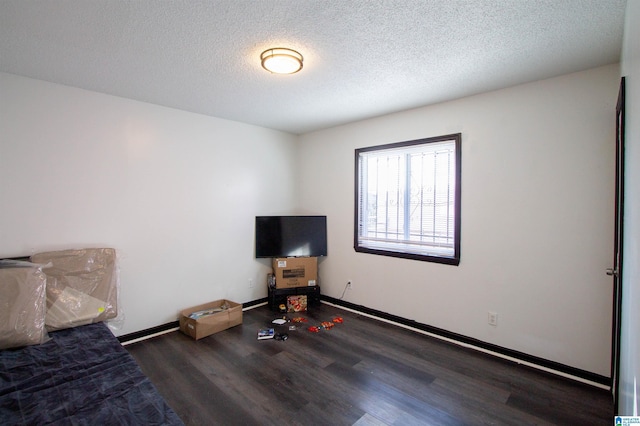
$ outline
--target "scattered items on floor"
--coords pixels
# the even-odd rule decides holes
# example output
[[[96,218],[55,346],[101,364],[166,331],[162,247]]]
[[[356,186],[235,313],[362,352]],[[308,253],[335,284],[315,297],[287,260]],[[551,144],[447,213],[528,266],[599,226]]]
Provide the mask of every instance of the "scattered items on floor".
[[[330,320],[319,322],[321,324],[309,326],[307,330],[314,333],[318,333],[322,330],[330,330],[337,324],[341,324],[344,322],[343,318],[339,316],[335,316]],[[283,325],[289,322],[294,323],[288,327],[291,332],[297,330],[296,324],[306,323],[310,320],[304,317],[296,317],[290,318],[283,316],[284,317],[273,319],[272,324]],[[275,335],[270,337],[263,337],[266,338],[270,338],[275,337],[275,340],[286,340],[289,336],[285,333],[275,333]],[[259,334],[259,339],[261,339]]]
[[[335,324],[332,322],[328,321],[324,321],[320,323],[323,329],[328,329],[326,330],[333,328]]]
[[[329,330],[333,328],[336,324],[342,324],[344,321],[342,317],[335,317],[330,321],[323,321],[317,326],[312,326],[308,327],[308,331],[312,332],[317,333],[322,330]]]
[[[274,337],[276,339],[274,340],[282,341],[286,341],[288,338],[288,334],[286,333],[276,333]]]
[[[275,331],[272,327],[267,329],[260,329],[257,336],[258,340],[274,339],[275,335]]]
[[[280,304],[278,307],[281,313],[282,312],[286,312],[287,310],[287,308],[285,304]]]

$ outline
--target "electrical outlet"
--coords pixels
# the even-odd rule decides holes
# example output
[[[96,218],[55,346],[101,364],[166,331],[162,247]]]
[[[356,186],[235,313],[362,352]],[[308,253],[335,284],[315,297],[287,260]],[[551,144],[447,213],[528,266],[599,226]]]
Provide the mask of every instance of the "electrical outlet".
[[[498,317],[498,313],[490,311],[488,313],[488,324],[493,326],[497,326]]]
[[[249,288],[253,288],[254,286],[254,284],[253,279],[249,279],[248,281],[249,285]]]

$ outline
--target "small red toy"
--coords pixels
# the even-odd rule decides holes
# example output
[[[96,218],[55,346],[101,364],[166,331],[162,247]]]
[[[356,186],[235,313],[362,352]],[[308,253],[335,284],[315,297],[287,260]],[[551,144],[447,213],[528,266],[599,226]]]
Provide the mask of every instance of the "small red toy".
[[[344,321],[342,317],[335,317],[333,320],[334,323],[339,324],[343,323]]]
[[[317,333],[320,331],[318,327],[313,326],[309,326],[311,327],[308,327],[308,331],[312,332]]]

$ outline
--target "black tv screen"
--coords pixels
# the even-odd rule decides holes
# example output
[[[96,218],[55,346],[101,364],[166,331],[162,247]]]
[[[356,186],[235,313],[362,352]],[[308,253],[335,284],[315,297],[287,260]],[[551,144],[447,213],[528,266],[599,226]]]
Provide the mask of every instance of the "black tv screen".
[[[257,216],[255,224],[255,238],[256,258],[297,257],[318,257],[327,255],[327,245],[326,216]]]

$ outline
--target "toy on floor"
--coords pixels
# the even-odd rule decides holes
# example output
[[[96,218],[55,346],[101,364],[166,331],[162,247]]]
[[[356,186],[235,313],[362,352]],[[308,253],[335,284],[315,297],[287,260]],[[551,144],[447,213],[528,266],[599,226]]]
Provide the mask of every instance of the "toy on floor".
[[[326,330],[333,328],[335,324],[333,322],[327,321],[323,321],[325,322],[321,322],[321,327],[324,329],[328,329]]]
[[[335,317],[330,321],[323,321],[317,326],[312,326],[308,327],[308,331],[312,332],[317,333],[321,330],[329,330],[337,324],[342,324],[344,321],[342,317]],[[292,321],[297,322],[302,322],[302,321],[306,322],[308,320],[301,318],[293,318]]]

